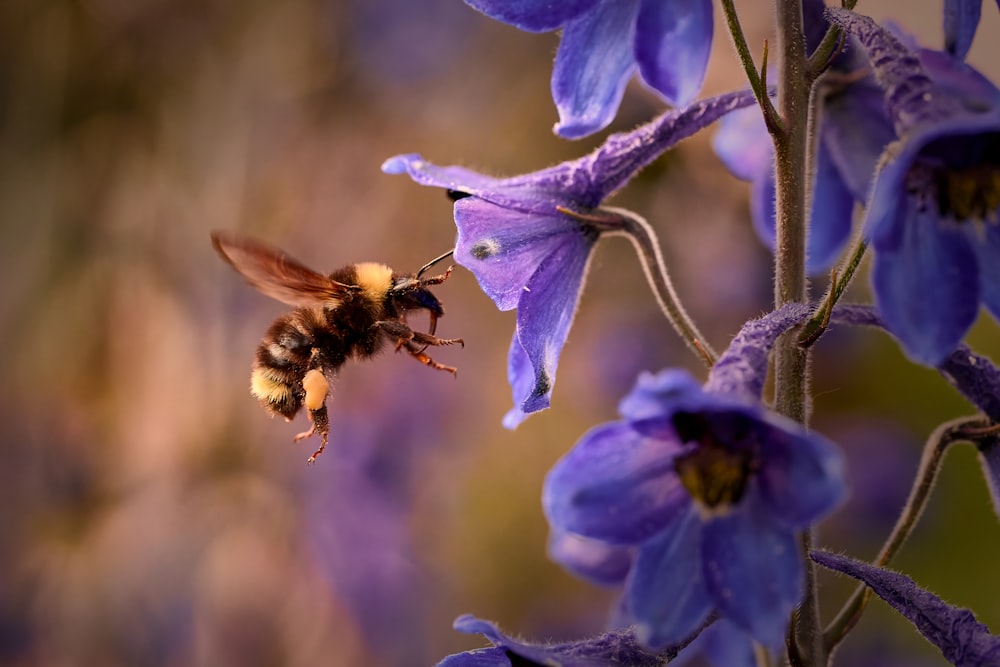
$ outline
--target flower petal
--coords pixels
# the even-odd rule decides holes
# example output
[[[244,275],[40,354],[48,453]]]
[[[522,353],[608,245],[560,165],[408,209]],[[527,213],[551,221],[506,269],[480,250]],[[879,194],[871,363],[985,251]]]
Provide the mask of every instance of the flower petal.
[[[615,546],[555,529],[551,531],[548,542],[548,554],[551,559],[570,572],[593,583],[603,586],[616,586],[624,581],[631,567],[633,559],[631,548]]]
[[[630,614],[637,622],[636,634],[641,642],[652,647],[675,644],[697,630],[709,615],[713,606],[705,584],[701,562],[701,522],[695,510],[690,505],[687,511],[678,513],[663,531],[640,548],[632,571],[626,585],[626,603]]]
[[[712,667],[758,667],[751,638],[737,626],[725,619],[719,619],[698,636],[696,640],[678,656],[678,662],[683,662],[689,656],[703,654]]]
[[[891,333],[898,337],[907,355],[918,363],[935,366],[956,348],[976,318],[979,306],[980,291],[976,256],[964,234],[941,221],[930,210],[919,211],[919,203],[907,197],[905,201],[908,207],[900,247],[892,252],[877,247],[873,271],[873,283],[879,311]]]
[[[948,604],[934,594],[917,586],[911,578],[899,573],[828,552],[814,551],[809,554],[813,560],[827,568],[846,574],[867,584],[875,593],[909,620],[924,637],[940,649],[944,657],[950,664],[970,667],[1000,664],[1000,637],[991,634],[986,626],[978,621],[970,610]]]
[[[869,195],[874,172],[884,148],[896,138],[886,111],[882,90],[870,78],[850,85],[841,92],[829,94],[823,98],[823,116],[819,131],[821,152],[828,152],[842,178],[856,201],[865,202]]]
[[[697,95],[703,82],[711,48],[713,32],[712,0],[642,0],[639,11],[635,41],[635,57],[643,80],[654,89],[660,92],[672,106],[688,105]]]
[[[758,237],[769,249],[774,250],[776,243],[776,193],[774,167],[774,155],[772,150],[770,157],[770,162],[752,182],[750,202],[751,210],[751,222]]]
[[[552,94],[561,118],[554,130],[562,137],[572,139],[583,137],[604,128],[613,120],[635,65],[633,47],[640,0],[616,0],[612,2],[602,2],[592,10],[565,24],[556,58],[552,79]]]
[[[531,361],[525,352],[515,330],[508,353],[508,382],[512,391],[513,406],[505,415],[502,421],[503,426],[510,430],[516,429],[529,415],[522,410],[522,397],[529,395],[535,384],[535,375]]]
[[[986,222],[980,228],[974,227],[970,231],[976,238],[971,244],[976,250],[979,261],[979,271],[983,303],[993,316],[1000,321],[1000,224]],[[995,211],[994,219],[1000,218],[1000,211]]]
[[[475,275],[482,289],[494,302],[500,310],[510,310],[516,307],[523,296],[527,285],[546,257],[553,255],[568,243],[579,246],[586,255],[587,238],[569,219],[560,215],[538,215],[512,210],[472,196],[455,202],[454,211],[458,233],[455,252],[455,260]]]
[[[959,59],[964,60],[971,46],[981,15],[982,0],[945,0],[943,18],[945,41],[945,48],[950,54]]]
[[[642,437],[624,422],[612,422],[591,429],[548,473],[543,490],[543,506],[549,522],[558,530],[618,545],[638,544],[661,530],[690,505],[690,499],[677,478],[672,459],[679,449],[675,442]]]
[[[801,600],[804,589],[803,567],[798,546],[793,532],[774,523],[761,505],[753,499],[752,489],[748,489],[748,496],[731,514],[708,521],[703,530],[703,545],[706,585],[721,616],[728,619],[771,649],[783,643],[790,613]]]
[[[836,167],[827,151],[820,150],[817,156],[811,212],[807,240],[807,264],[808,272],[813,275],[826,272],[839,258],[851,234],[853,213],[855,200]]]
[[[558,2],[542,2],[538,0],[465,0],[468,5],[491,18],[514,26],[527,32],[545,32],[553,30],[565,23],[592,9],[601,0],[562,0]]]
[[[818,434],[808,431],[796,422],[769,412],[759,428],[758,437],[761,443],[761,468],[758,473],[760,500],[767,512],[789,529],[803,529],[815,523],[828,514],[845,499],[847,494],[845,465],[842,457],[835,445]]]
[[[700,396],[702,392],[701,386],[687,371],[676,369],[667,369],[655,374],[647,372],[640,373],[632,390],[619,402],[619,413],[628,421],[637,421],[669,415],[673,410],[673,404],[687,396]]]
[[[741,180],[752,181],[773,163],[773,143],[767,131],[760,107],[752,106],[731,112],[720,120],[719,127],[712,140],[713,150],[733,175]]]
[[[516,335],[533,369],[534,381],[531,391],[520,396],[517,403],[526,414],[548,408],[555,381],[559,357],[573,320],[582,290],[582,284],[589,263],[596,238],[579,233],[557,235],[558,242],[541,260],[537,270],[523,287],[523,293],[518,303]]]

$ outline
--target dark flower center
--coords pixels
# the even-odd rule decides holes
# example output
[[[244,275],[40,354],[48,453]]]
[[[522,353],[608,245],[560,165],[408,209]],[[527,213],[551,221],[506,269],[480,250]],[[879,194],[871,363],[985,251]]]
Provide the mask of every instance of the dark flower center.
[[[742,497],[750,475],[756,467],[753,455],[753,448],[742,445],[736,447],[728,445],[720,439],[720,433],[703,414],[679,412],[673,415],[673,424],[679,438],[686,443],[695,443],[696,447],[675,459],[675,469],[681,482],[690,495],[703,506],[710,509],[736,504]],[[730,436],[745,430],[738,428]]]
[[[983,135],[972,135],[964,137],[946,137],[930,143],[924,150],[919,161],[911,172],[909,182],[911,193],[920,190],[934,199],[940,217],[961,223],[968,221],[997,222],[997,211],[1000,206],[1000,132]]]

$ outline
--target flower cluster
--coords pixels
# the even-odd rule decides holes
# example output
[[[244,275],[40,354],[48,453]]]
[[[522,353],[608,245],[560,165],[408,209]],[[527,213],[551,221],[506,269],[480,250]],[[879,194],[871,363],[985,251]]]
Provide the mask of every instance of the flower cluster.
[[[920,512],[941,456],[926,456],[909,504],[875,566],[817,551],[806,559],[814,528],[842,504],[849,486],[843,457],[834,443],[808,427],[808,349],[831,326],[863,325],[886,329],[913,361],[936,368],[983,415],[942,426],[928,445],[934,453],[961,439],[974,442],[1000,514],[1000,369],[962,344],[981,304],[1000,318],[1000,90],[964,61],[979,24],[980,3],[947,0],[943,17],[945,49],[929,50],[854,11],[803,0],[800,13],[779,17],[786,43],[808,85],[799,107],[813,100],[814,114],[787,104],[779,115],[765,73],[744,62],[751,88],[692,102],[703,81],[711,41],[712,7],[708,0],[575,0],[568,2],[465,0],[479,12],[527,31],[563,31],[551,82],[562,136],[575,139],[609,125],[633,71],[675,107],[631,132],[613,134],[589,155],[526,174],[499,179],[456,166],[438,167],[415,153],[385,161],[382,170],[447,190],[454,203],[456,262],[469,269],[499,309],[518,311],[507,364],[514,405],[503,421],[511,429],[552,402],[556,372],[598,239],[623,234],[634,243],[657,301],[678,333],[711,369],[704,381],[679,368],[641,374],[619,405],[619,419],[593,427],[568,449],[546,477],[541,500],[551,528],[548,554],[573,574],[622,590],[610,632],[582,641],[539,644],[512,638],[487,621],[462,616],[455,628],[485,635],[493,646],[445,659],[445,665],[580,664],[651,664],[701,651],[716,665],[750,665],[787,646],[792,664],[821,665],[864,608],[867,597],[859,593],[821,638],[812,563],[861,579],[915,624],[955,664],[989,664],[997,655],[996,639],[967,612],[948,605],[884,567]],[[824,301],[800,304],[777,288],[774,312],[746,323],[718,359],[679,304],[655,238],[655,228],[635,213],[606,206],[606,201],[660,155],[721,118],[715,151],[733,174],[752,182],[751,215],[757,234],[774,247],[797,190],[775,176],[777,155],[793,161],[790,136],[802,137],[799,169],[812,179],[809,215],[798,220],[802,249],[779,248],[778,274],[798,276],[805,294],[804,274],[840,265]],[[874,307],[836,304],[867,249],[872,249]],[[748,58],[734,3],[721,2],[741,58]],[[776,348],[775,400],[769,404],[765,388]],[[812,149],[805,149],[809,118],[817,122]],[[865,209],[856,235],[853,223],[857,207]],[[776,96],[796,94],[786,79]],[[851,236],[859,239],[854,253],[844,254]],[[805,630],[790,622],[799,608]],[[951,623],[951,633],[924,626]],[[805,324],[809,335],[797,338],[794,329]]]

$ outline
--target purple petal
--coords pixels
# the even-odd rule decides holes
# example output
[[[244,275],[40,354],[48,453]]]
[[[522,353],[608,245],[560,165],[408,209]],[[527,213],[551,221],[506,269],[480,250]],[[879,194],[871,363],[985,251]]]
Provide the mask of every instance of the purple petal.
[[[570,219],[561,215],[536,215],[513,210],[473,197],[468,197],[455,202],[454,211],[458,234],[456,242],[455,260],[475,275],[482,289],[503,312],[515,308],[526,293],[525,288],[546,257],[556,254],[567,243],[584,246],[588,245],[586,237]]]
[[[841,454],[832,443],[815,433],[808,431],[796,422],[774,414],[767,414],[767,423],[762,423],[758,435],[762,449],[762,462],[758,477],[761,502],[774,519],[790,529],[804,529],[814,524],[831,512],[847,497],[846,474]]]
[[[617,586],[623,582],[631,568],[633,560],[632,549],[608,544],[557,530],[551,530],[548,542],[548,554],[551,559],[570,572],[593,583],[603,586]]]
[[[986,667],[1000,663],[1000,637],[991,634],[986,626],[978,622],[971,611],[947,604],[937,596],[918,586],[907,576],[829,552],[813,551],[810,555],[813,560],[827,568],[846,574],[865,583],[879,596],[909,620],[925,638],[939,648],[948,662],[959,667]]]
[[[515,429],[529,416],[521,408],[523,397],[530,394],[535,384],[535,374],[530,360],[524,350],[515,331],[512,339],[508,355],[508,382],[512,391],[512,398],[514,405],[505,415],[502,421],[503,426],[511,431]]]
[[[946,50],[954,57],[964,60],[970,48],[980,20],[982,0],[945,0],[944,7],[943,20]]]
[[[680,662],[690,655],[703,654],[710,664],[714,667],[758,667],[751,638],[742,630],[732,623],[725,619],[719,619],[698,636],[699,637],[677,657]]]
[[[924,48],[917,51],[922,65],[937,87],[946,94],[956,96],[966,110],[976,112],[997,105],[1000,92],[992,82],[971,66],[945,52]]]
[[[638,421],[667,415],[672,412],[676,403],[689,396],[699,396],[703,393],[700,385],[687,371],[675,369],[667,369],[657,373],[643,372],[639,375],[633,388],[619,404],[619,413],[628,421]]]
[[[454,628],[462,632],[483,634],[509,658],[507,663],[489,662],[495,654],[485,654],[492,649],[471,652],[484,655],[483,662],[458,660],[466,653],[450,657],[438,667],[510,665],[513,657],[521,658],[517,664],[528,663],[542,665],[592,667],[617,664],[639,667],[659,667],[674,658],[680,646],[653,653],[638,644],[635,634],[631,630],[615,631],[576,641],[551,644],[527,643],[511,637],[500,630],[496,624],[465,614],[454,621]]]
[[[983,468],[995,513],[1000,517],[1000,437],[995,436],[978,445],[978,457]]]
[[[776,244],[776,194],[774,156],[773,150],[769,156],[771,160],[751,183],[751,195],[750,199],[751,217],[753,228],[759,239],[773,252]]]
[[[641,642],[652,647],[675,644],[698,629],[712,611],[712,601],[706,588],[701,565],[701,523],[695,510],[689,506],[688,511],[677,514],[669,525],[658,535],[644,544],[639,551],[630,577],[626,585],[626,603],[630,614],[638,623],[636,633]]]
[[[826,272],[839,258],[851,234],[855,199],[845,183],[827,151],[820,150],[817,156],[814,180],[814,188],[807,240],[807,266],[809,273],[814,275]]]
[[[548,520],[556,529],[618,545],[638,544],[664,528],[677,514],[685,512],[690,503],[689,496],[680,484],[673,467],[673,459],[680,447],[675,442],[641,437],[627,424],[616,422],[594,427],[555,465],[546,478],[543,490],[543,506]]]
[[[720,121],[718,130],[713,137],[712,144],[714,151],[733,175],[741,180],[753,181],[773,164],[773,143],[766,128],[761,110],[756,105],[734,111],[723,117]]]
[[[801,600],[804,589],[804,572],[799,548],[793,532],[772,522],[763,507],[753,501],[752,494],[730,514],[708,521],[703,530],[703,547],[706,583],[721,616],[731,621],[768,647],[775,648],[783,643],[790,613]]]
[[[928,211],[917,211],[919,204],[906,197],[910,208],[902,234],[901,245],[897,250],[889,251],[878,248],[873,269],[873,283],[879,310],[889,330],[898,337],[907,355],[918,363],[935,366],[955,349],[973,323],[978,313],[980,292],[976,256],[963,232],[946,226]]]
[[[860,202],[865,202],[869,194],[874,173],[883,151],[896,137],[886,111],[882,90],[870,79],[852,84],[840,92],[829,94],[823,98],[823,116],[819,132],[822,150],[828,152],[838,171],[855,199]]]
[[[558,2],[541,2],[537,0],[465,0],[468,5],[491,18],[514,26],[527,32],[545,32],[553,30],[593,8],[601,0],[562,0]]]
[[[552,94],[561,118],[554,129],[561,137],[573,139],[583,137],[604,128],[613,120],[635,65],[633,49],[639,0],[616,0],[598,4],[594,9],[579,16],[565,25],[556,58],[552,79]]]
[[[972,244],[978,256],[981,291],[981,296],[983,303],[993,316],[1000,321],[1000,227],[995,223],[986,223],[969,231],[976,237]],[[994,219],[1000,218],[1000,209],[994,213]]]
[[[581,293],[583,280],[591,257],[595,238],[573,233],[561,235],[557,246],[543,258],[537,270],[523,287],[524,291],[518,304],[516,335],[533,369],[534,382],[530,392],[520,395],[518,403],[525,414],[548,408],[556,376],[558,361],[574,317]]]
[[[702,86],[711,48],[713,32],[712,0],[641,0],[635,38],[635,57],[643,80],[654,89],[660,92],[672,106],[688,105],[696,96]]]
[[[495,646],[494,647],[479,649],[448,656],[439,662],[436,667],[511,667],[512,663],[506,648]]]

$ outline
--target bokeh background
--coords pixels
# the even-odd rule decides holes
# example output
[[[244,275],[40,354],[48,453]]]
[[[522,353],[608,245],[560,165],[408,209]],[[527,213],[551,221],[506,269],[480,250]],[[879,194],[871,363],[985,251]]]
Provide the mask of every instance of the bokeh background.
[[[485,19],[458,0],[288,0],[39,0],[0,4],[0,539],[0,665],[127,665],[424,665],[484,642],[450,630],[452,618],[469,611],[531,638],[571,638],[600,630],[616,594],[575,580],[547,560],[539,491],[546,470],[591,425],[614,418],[616,403],[640,371],[671,365],[702,372],[657,312],[628,243],[615,239],[601,243],[561,366],[552,408],[509,433],[499,423],[511,403],[504,370],[514,314],[498,312],[461,267],[437,293],[448,308],[438,333],[465,338],[466,347],[439,350],[435,358],[460,368],[457,380],[393,354],[342,369],[331,403],[332,445],[313,467],[304,464],[315,443],[290,443],[305,424],[270,420],[247,392],[249,368],[258,338],[284,307],[254,292],[211,252],[208,231],[229,228],[264,237],[320,270],[373,259],[410,272],[452,245],[454,232],[445,195],[378,170],[387,156],[417,150],[433,161],[513,175],[583,154],[600,139],[567,143],[550,134],[556,118],[547,87],[557,35],[530,35]],[[817,347],[814,426],[845,446],[852,476],[853,498],[822,530],[822,543],[871,558],[904,499],[922,441],[937,423],[971,411],[933,372],[909,366],[891,340],[875,332],[835,331]],[[680,294],[715,346],[721,349],[744,321],[769,309],[771,258],[749,231],[747,185],[731,179],[711,153],[706,132],[651,167],[614,202],[645,214],[658,230]],[[897,564],[944,598],[976,609],[981,620],[1000,632],[1000,533],[972,450],[951,454],[928,512]],[[878,602],[845,646],[846,665],[942,664],[941,656]],[[931,45],[940,45],[940,4],[863,0],[859,9],[896,20]],[[705,95],[741,86],[739,68],[720,23]],[[998,81],[998,14],[988,2],[970,60]],[[613,129],[628,129],[663,109],[653,94],[633,84]],[[770,3],[740,2],[755,50],[769,37]],[[976,348],[1000,360],[998,325],[985,314],[970,338]],[[823,576],[827,614],[848,594],[846,582]],[[868,298],[863,276],[851,296]]]

